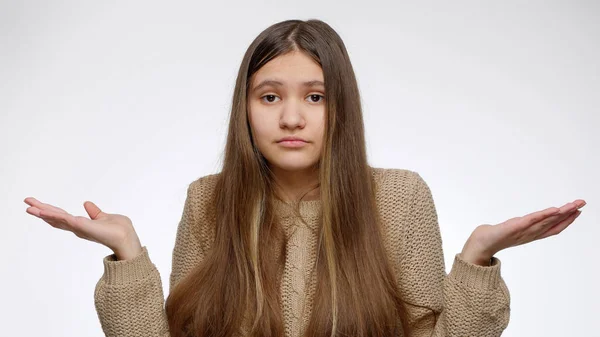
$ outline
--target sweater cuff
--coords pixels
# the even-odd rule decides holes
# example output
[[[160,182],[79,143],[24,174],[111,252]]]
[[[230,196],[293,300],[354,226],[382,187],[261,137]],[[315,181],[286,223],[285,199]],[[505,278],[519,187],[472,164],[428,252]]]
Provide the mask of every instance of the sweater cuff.
[[[106,283],[110,285],[122,285],[134,282],[145,278],[157,268],[155,266],[151,261],[148,254],[147,247],[143,246],[140,254],[133,258],[128,260],[117,260],[116,256],[114,253],[105,257],[103,260],[104,270],[104,278]]]
[[[492,257],[491,264],[490,266],[482,266],[470,263],[461,258],[460,254],[456,254],[452,268],[449,274],[450,279],[466,287],[474,288],[484,290],[488,290],[495,289],[499,284],[501,277],[500,271],[501,263],[499,259],[495,257]]]

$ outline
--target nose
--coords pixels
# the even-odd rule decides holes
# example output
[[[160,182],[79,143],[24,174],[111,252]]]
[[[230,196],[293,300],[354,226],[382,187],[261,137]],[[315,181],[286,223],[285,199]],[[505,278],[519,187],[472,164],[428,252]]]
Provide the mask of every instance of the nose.
[[[280,127],[283,128],[293,129],[298,128],[304,128],[306,122],[303,116],[302,105],[301,103],[298,103],[293,100],[288,100],[284,105],[281,112],[280,121]]]

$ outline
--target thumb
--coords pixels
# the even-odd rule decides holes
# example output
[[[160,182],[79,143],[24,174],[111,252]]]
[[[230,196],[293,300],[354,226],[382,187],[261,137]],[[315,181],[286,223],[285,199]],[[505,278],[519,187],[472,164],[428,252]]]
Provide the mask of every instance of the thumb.
[[[105,213],[101,211],[101,209],[92,202],[91,201],[88,201],[84,202],[84,207],[86,211],[92,220],[97,220],[100,216],[105,215]]]

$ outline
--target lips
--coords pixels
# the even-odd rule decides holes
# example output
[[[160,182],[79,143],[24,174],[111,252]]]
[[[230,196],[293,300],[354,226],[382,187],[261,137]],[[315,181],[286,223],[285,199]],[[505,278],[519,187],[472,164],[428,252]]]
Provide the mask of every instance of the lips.
[[[301,148],[307,145],[308,143],[304,141],[300,140],[283,140],[277,143],[281,146],[285,148]]]
[[[278,140],[278,143],[285,142],[283,141],[298,142],[307,142],[307,141],[299,137],[289,136],[287,137],[285,137]]]

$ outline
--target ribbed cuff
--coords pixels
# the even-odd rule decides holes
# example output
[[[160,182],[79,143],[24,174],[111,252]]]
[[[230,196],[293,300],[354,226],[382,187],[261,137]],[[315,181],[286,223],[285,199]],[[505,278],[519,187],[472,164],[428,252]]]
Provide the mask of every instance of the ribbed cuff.
[[[114,285],[122,285],[137,281],[145,278],[155,270],[156,268],[150,259],[148,254],[147,247],[143,246],[140,254],[133,258],[128,260],[117,260],[116,255],[112,254],[107,256],[103,259],[104,269],[104,278],[107,284]]]
[[[452,268],[449,274],[449,278],[467,287],[488,290],[496,288],[500,282],[501,276],[500,271],[501,263],[499,259],[495,257],[492,257],[491,266],[482,266],[470,263],[462,259],[459,254],[456,254]]]

